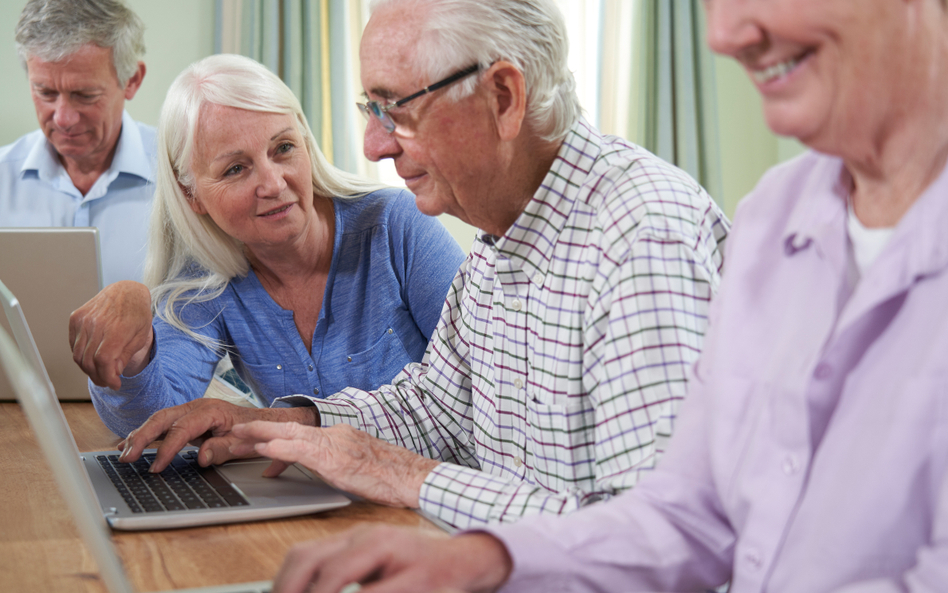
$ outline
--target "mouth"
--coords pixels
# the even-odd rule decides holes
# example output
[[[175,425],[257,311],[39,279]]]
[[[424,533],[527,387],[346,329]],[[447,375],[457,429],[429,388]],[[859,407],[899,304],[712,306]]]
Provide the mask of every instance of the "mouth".
[[[750,70],[752,78],[759,84],[766,84],[787,76],[792,71],[812,54],[812,50],[809,50],[795,57],[763,68]]]
[[[285,212],[293,206],[293,202],[264,213],[258,215],[258,217],[274,217],[279,215]]]
[[[407,187],[411,188],[410,187],[419,183],[427,174],[423,172],[416,175],[410,175],[406,176],[399,173],[399,175],[404,181]]]

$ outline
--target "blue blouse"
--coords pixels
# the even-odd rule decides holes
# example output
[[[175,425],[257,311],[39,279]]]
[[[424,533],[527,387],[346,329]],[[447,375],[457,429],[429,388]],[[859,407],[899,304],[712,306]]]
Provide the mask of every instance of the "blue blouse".
[[[291,311],[282,309],[268,294],[252,270],[246,277],[232,279],[222,294],[214,300],[183,305],[179,311],[183,321],[197,333],[218,340],[228,347],[236,373],[267,403],[290,394],[309,394],[324,397],[351,386],[370,391],[388,382],[409,362],[420,361],[438,320],[445,296],[465,253],[437,220],[419,213],[410,192],[387,188],[357,199],[334,199],[336,228],[332,260],[322,305],[309,352],[299,335]],[[89,384],[94,405],[107,427],[121,436],[140,426],[153,412],[203,396],[222,355],[156,317],[153,322],[155,342],[152,361],[135,377],[122,377],[122,389],[117,391]]]

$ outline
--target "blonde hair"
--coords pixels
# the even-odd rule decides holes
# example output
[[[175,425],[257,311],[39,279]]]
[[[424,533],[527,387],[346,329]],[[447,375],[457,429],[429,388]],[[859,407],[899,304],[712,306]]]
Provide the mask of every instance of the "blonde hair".
[[[298,100],[282,80],[257,62],[245,56],[222,54],[208,57],[192,64],[175,79],[168,91],[158,122],[156,188],[151,216],[144,282],[151,289],[154,312],[169,323],[212,348],[221,349],[220,344],[196,333],[184,323],[179,315],[180,304],[213,300],[225,290],[231,278],[247,276],[250,268],[242,243],[224,232],[209,216],[196,214],[188,204],[189,194],[194,194],[194,180],[191,165],[202,106],[212,104],[266,113],[291,114],[295,117],[312,163],[314,199],[325,197],[358,197],[382,187],[331,166],[320,151]]]

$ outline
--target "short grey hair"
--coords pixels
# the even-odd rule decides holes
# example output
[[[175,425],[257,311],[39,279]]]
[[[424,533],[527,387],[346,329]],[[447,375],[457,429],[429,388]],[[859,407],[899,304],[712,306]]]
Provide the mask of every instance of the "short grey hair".
[[[311,159],[314,200],[335,197],[356,197],[383,187],[333,167],[320,151],[300,104],[290,88],[277,76],[253,59],[238,55],[221,54],[210,56],[192,64],[181,73],[170,86],[159,117],[157,144],[156,188],[151,216],[144,282],[151,290],[157,314],[192,337],[212,347],[219,347],[194,332],[181,321],[176,303],[189,300],[206,301],[218,297],[232,278],[246,276],[250,268],[243,246],[237,239],[226,234],[209,216],[196,214],[188,203],[195,189],[192,162],[203,106],[211,104],[264,113],[291,114],[295,119]]]
[[[21,62],[26,69],[28,57],[33,56],[48,62],[57,62],[76,52],[83,46],[91,43],[103,48],[111,49],[113,64],[120,86],[124,87],[136,70],[145,52],[144,35],[144,26],[140,18],[121,0],[29,0],[21,13],[15,32],[17,52]]]
[[[563,17],[554,0],[373,0],[370,10],[396,3],[408,5],[403,8],[426,16],[422,34],[418,41],[416,55],[420,61],[415,66],[418,73],[432,81],[448,76],[454,71],[476,63],[484,70],[497,60],[508,60],[524,73],[527,97],[526,119],[537,134],[545,140],[561,140],[581,114],[574,76],[568,67],[568,38]],[[449,96],[455,101],[474,92],[477,82],[473,77],[459,83],[449,91]]]

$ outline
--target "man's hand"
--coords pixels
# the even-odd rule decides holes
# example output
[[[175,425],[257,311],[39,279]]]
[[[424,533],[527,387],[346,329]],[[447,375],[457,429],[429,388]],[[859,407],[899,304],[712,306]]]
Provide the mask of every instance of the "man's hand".
[[[230,449],[239,443],[239,438],[231,434],[231,429],[237,424],[260,420],[314,424],[317,418],[315,407],[257,409],[242,407],[219,400],[202,398],[156,412],[140,427],[128,435],[120,446],[124,447],[119,461],[130,462],[137,460],[148,445],[163,435],[163,443],[159,446],[151,471],[159,472],[166,468],[176,453],[189,443],[199,445],[198,462],[203,466],[222,463],[234,458],[257,456],[252,447],[247,447],[242,455],[231,454]]]
[[[439,462],[419,455],[371,436],[344,423],[326,429],[292,423],[250,422],[233,428],[233,434],[240,442],[230,450],[233,455],[244,456],[253,452],[276,460],[263,475],[270,477],[278,476],[289,464],[299,462],[335,487],[380,504],[398,507],[418,508],[421,485],[428,474]]]
[[[512,562],[504,545],[493,536],[483,533],[467,534],[449,539],[412,530],[387,526],[361,526],[331,538],[299,544],[291,548],[274,582],[274,593],[337,593],[353,582],[363,583],[365,592],[376,591],[414,593],[433,591],[493,591],[506,581],[512,569]]]
[[[120,375],[133,376],[146,367],[153,339],[150,291],[144,284],[131,281],[122,281],[110,284],[89,301],[70,315],[69,328],[69,339],[75,361],[96,385],[121,389]]]

